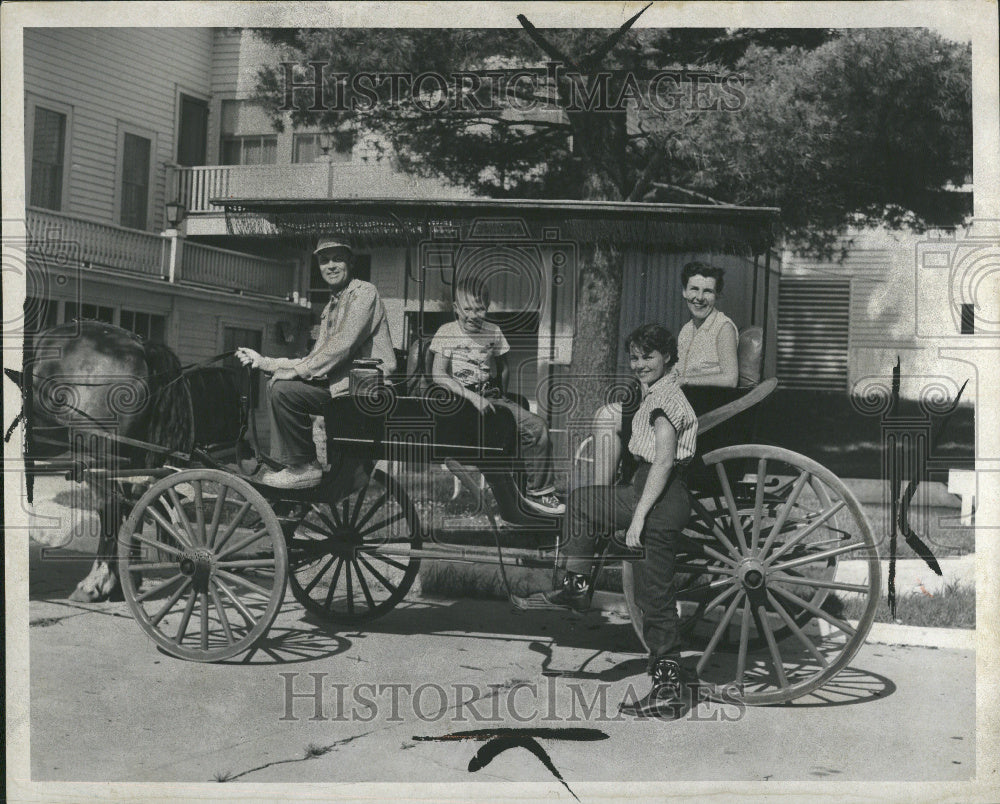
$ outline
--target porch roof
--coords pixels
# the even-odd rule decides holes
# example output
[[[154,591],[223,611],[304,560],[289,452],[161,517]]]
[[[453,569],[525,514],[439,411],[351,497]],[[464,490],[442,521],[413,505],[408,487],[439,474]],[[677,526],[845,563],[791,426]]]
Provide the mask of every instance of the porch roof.
[[[340,234],[351,238],[361,246],[413,245],[430,240],[459,242],[520,239],[543,240],[566,240],[578,243],[609,242],[628,248],[655,248],[672,251],[711,251],[749,255],[762,253],[773,245],[775,224],[779,212],[777,208],[601,201],[520,199],[286,199],[220,198],[211,202],[225,208],[228,232],[233,235],[292,238],[307,247],[320,234]]]

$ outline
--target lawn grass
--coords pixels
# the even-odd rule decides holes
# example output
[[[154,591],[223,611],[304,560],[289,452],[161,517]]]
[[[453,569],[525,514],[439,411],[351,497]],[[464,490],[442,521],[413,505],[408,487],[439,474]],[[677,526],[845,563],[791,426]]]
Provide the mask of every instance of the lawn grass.
[[[975,554],[975,534],[972,525],[963,525],[958,521],[959,509],[936,507],[916,507],[911,510],[909,519],[911,527],[937,558]],[[880,556],[884,559],[889,559],[890,507],[880,504],[862,504],[862,508],[873,530]],[[918,557],[906,542],[897,529],[897,559],[910,559]]]
[[[971,586],[952,582],[935,593],[908,593],[897,598],[896,618],[892,617],[885,597],[880,598],[874,621],[922,627],[955,628],[975,629],[976,610],[975,589]],[[844,600],[842,616],[846,619],[858,620],[863,610],[861,599],[852,597]]]

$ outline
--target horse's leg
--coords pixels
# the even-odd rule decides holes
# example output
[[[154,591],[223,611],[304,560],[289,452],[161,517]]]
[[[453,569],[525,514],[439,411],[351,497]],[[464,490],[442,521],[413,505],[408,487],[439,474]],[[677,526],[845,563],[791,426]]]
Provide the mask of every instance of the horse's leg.
[[[95,560],[89,573],[78,585],[70,597],[71,601],[86,602],[101,602],[113,599],[121,599],[121,585],[118,577],[117,552],[117,534],[123,518],[120,504],[112,495],[100,500],[98,506],[101,529]]]

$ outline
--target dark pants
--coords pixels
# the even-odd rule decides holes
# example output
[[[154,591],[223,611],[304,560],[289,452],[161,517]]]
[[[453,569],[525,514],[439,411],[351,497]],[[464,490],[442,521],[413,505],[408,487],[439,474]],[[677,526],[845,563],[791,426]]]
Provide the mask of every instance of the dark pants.
[[[287,465],[295,466],[308,463],[316,458],[311,415],[324,415],[331,401],[330,393],[326,381],[278,380],[268,384],[268,408],[269,414],[271,454],[274,459]]]
[[[643,614],[643,636],[650,653],[650,668],[660,658],[679,658],[678,617],[676,607],[675,553],[678,536],[690,517],[690,500],[682,472],[675,468],[664,491],[647,516],[642,536],[644,557],[638,559],[623,543],[611,538],[614,532],[628,528],[648,476],[650,465],[642,462],[629,486],[590,486],[576,489],[571,493],[566,521],[566,537],[567,571],[590,575],[598,557],[605,552],[634,561],[637,603]]]

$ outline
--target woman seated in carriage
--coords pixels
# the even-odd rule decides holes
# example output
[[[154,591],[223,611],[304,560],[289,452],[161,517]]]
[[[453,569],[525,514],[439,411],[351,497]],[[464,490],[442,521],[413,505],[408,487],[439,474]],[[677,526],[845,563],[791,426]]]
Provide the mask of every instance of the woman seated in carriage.
[[[568,559],[561,585],[552,591],[512,599],[522,609],[571,609],[579,611],[589,609],[597,560],[610,549],[613,532],[626,528],[623,558],[639,558],[633,550],[645,551],[636,564],[638,601],[643,613],[643,637],[650,651],[648,670],[654,681],[650,692],[641,700],[622,703],[621,710],[627,714],[673,718],[682,716],[691,702],[680,665],[678,620],[674,574],[675,554],[680,533],[690,517],[690,503],[685,478],[686,466],[695,453],[698,422],[694,412],[681,390],[677,370],[677,344],[671,332],[659,325],[649,324],[632,331],[626,342],[630,366],[642,387],[642,401],[634,417],[628,449],[637,466],[630,483],[622,485],[594,485],[573,490],[564,527]]]

